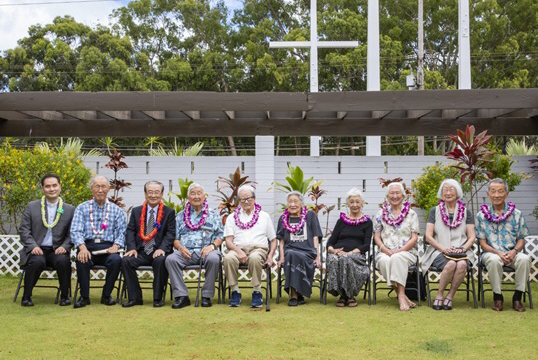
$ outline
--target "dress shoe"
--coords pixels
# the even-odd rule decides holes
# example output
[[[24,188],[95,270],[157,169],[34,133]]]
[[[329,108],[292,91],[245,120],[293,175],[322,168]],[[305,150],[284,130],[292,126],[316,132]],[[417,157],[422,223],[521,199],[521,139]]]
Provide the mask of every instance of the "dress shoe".
[[[502,311],[503,309],[503,301],[501,300],[494,300],[492,308],[495,311]]]
[[[87,306],[85,305],[90,305],[90,299],[88,298],[81,297],[75,302],[74,307],[75,308],[81,308]]]
[[[443,299],[441,299],[435,298],[432,305],[432,309],[437,310],[442,310],[443,308]]]
[[[103,296],[101,299],[101,303],[108,306],[115,305],[116,303],[114,299],[111,298],[113,297],[107,296]]]
[[[297,304],[299,305],[303,305],[305,304],[305,300],[304,296],[300,295],[298,295],[297,300]]]
[[[21,306],[25,306],[26,307],[30,306],[34,306],[34,305],[32,301],[31,297],[25,298],[23,297],[21,301]]]
[[[210,298],[208,297],[202,297],[201,306],[204,307],[210,307],[212,306],[212,302]]]
[[[176,298],[174,303],[172,304],[172,308],[174,309],[178,309],[191,305],[190,299],[186,296],[181,296],[177,298]]]
[[[163,307],[165,305],[165,301],[163,300],[154,300],[153,305],[153,307]]]
[[[290,298],[288,301],[288,306],[293,307],[298,306],[298,302],[297,298]]]
[[[60,299],[59,306],[66,306],[71,305],[71,301],[70,301],[69,297],[63,297]]]
[[[525,311],[525,307],[523,305],[521,301],[513,301],[513,309],[519,312],[523,312]]]
[[[139,299],[141,300],[131,300],[127,302],[122,304],[122,307],[126,308],[131,307],[138,305],[143,305],[143,300]]]

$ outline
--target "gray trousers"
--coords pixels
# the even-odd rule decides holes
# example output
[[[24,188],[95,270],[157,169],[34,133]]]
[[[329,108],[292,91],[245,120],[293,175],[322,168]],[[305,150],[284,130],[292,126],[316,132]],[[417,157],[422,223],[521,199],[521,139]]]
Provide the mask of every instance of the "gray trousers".
[[[191,259],[188,259],[182,256],[178,251],[175,251],[166,258],[165,265],[168,271],[174,298],[182,296],[188,296],[188,291],[183,278],[183,270],[186,266],[193,265],[199,265],[200,261],[200,256],[198,252],[191,252]],[[220,261],[221,253],[217,249],[208,254],[202,263],[205,270],[205,281],[202,290],[202,297],[213,298],[215,291],[215,283],[220,265]]]

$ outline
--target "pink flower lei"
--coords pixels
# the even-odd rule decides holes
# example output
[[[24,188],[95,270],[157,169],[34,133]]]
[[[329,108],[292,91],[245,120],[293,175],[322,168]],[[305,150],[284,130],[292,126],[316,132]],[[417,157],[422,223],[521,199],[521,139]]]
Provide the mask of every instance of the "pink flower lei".
[[[499,223],[504,221],[510,217],[514,211],[516,207],[514,203],[510,202],[507,203],[508,208],[507,212],[498,217],[490,212],[490,209],[488,205],[482,205],[481,207],[481,211],[483,214],[486,220],[490,222]]]
[[[93,216],[93,203],[94,201],[93,196],[90,200],[90,221],[91,227],[93,234],[98,236],[103,234],[106,229],[108,228],[108,224],[110,209],[110,203],[107,198],[105,201],[105,218],[103,222],[100,227],[100,231],[96,231],[95,228]]]
[[[364,215],[359,218],[355,219],[353,219],[348,216],[345,213],[341,212],[340,214],[340,218],[345,224],[350,225],[358,225],[362,223],[366,222],[371,219],[370,218],[368,215]]]
[[[465,213],[466,208],[464,203],[458,200],[457,203],[457,208],[458,206],[457,212],[454,216],[452,224],[450,222],[450,218],[444,201],[440,200],[438,204],[440,213],[443,223],[451,229],[455,229],[459,227],[462,223]]]
[[[252,228],[257,222],[259,218],[259,214],[261,210],[261,206],[259,204],[255,203],[254,205],[255,209],[251,219],[248,223],[244,224],[239,218],[240,211],[241,209],[239,205],[234,211],[234,215],[235,225],[244,230]]]
[[[389,216],[389,210],[390,204],[386,202],[382,205],[382,217],[383,221],[389,225],[393,226],[397,226],[401,224],[405,219],[409,212],[410,208],[410,204],[407,202],[404,203],[402,210],[400,214],[397,218],[393,219],[392,220]]]
[[[183,217],[184,222],[188,229],[192,230],[193,231],[199,230],[205,223],[209,214],[208,205],[207,200],[204,200],[202,207],[201,218],[197,224],[193,225],[190,219],[191,215],[191,209],[192,207],[189,201],[187,203],[184,210]]]
[[[307,217],[307,208],[303,207],[301,211],[300,219],[298,223],[293,225],[291,225],[289,221],[290,215],[288,209],[285,210],[282,216],[282,224],[284,228],[285,229],[289,232],[293,234],[300,232],[304,225],[306,221]]]

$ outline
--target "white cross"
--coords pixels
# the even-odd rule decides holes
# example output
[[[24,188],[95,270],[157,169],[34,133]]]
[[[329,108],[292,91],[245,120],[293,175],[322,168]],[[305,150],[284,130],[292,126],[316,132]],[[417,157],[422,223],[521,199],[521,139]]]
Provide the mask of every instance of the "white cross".
[[[318,92],[318,48],[349,48],[358,47],[358,41],[319,41],[317,31],[317,0],[311,0],[310,15],[310,41],[271,41],[269,45],[272,48],[310,48],[310,92],[314,93]],[[320,138],[319,136],[311,136],[310,156],[320,156],[320,151],[319,146]]]

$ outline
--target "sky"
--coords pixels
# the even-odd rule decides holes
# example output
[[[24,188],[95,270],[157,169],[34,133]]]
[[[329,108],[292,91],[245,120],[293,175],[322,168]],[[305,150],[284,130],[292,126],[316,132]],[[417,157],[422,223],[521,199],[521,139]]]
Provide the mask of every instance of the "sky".
[[[29,26],[37,24],[49,24],[57,16],[71,15],[76,21],[92,27],[98,23],[105,24],[110,23],[108,18],[114,9],[128,4],[130,0],[110,0],[106,1],[86,0],[0,0],[0,52],[17,46],[17,40],[27,36]],[[242,0],[225,0],[229,9],[236,9],[242,6]],[[51,4],[55,2],[59,4]]]

